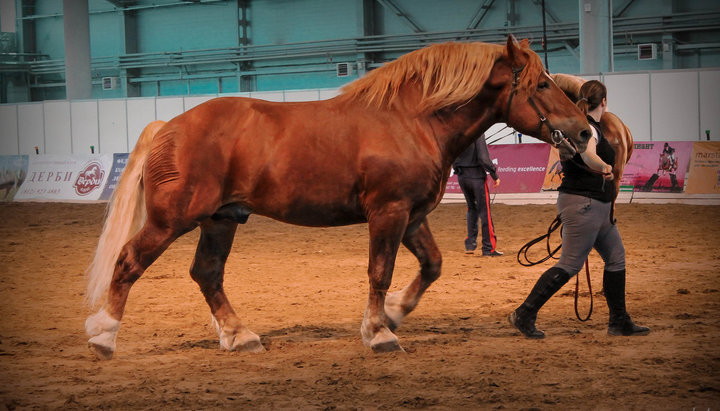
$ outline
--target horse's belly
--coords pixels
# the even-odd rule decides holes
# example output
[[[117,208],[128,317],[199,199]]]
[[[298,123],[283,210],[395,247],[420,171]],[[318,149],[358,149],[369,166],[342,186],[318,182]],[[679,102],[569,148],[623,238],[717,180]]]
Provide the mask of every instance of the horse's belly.
[[[335,205],[330,206],[319,204],[311,204],[307,203],[301,204],[289,204],[285,207],[260,207],[252,210],[256,213],[287,223],[305,226],[323,227],[349,225],[354,224],[363,223],[367,221],[364,215],[354,208]]]

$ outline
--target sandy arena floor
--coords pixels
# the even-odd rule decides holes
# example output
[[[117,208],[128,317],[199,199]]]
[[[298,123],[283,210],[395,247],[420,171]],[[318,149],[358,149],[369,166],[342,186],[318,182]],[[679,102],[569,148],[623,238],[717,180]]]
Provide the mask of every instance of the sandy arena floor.
[[[601,292],[602,265],[596,253],[591,255],[594,313],[589,323],[578,322],[573,311],[574,279],[541,310],[537,325],[549,335],[541,341],[523,339],[506,321],[506,315],[522,301],[542,271],[551,263],[525,269],[516,262],[515,253],[526,242],[544,232],[556,213],[554,206],[493,206],[502,258],[466,256],[462,248],[465,222],[464,205],[442,205],[430,215],[430,224],[444,257],[443,274],[397,333],[407,352],[376,355],[362,345],[359,330],[367,294],[367,225],[319,229],[287,225],[255,215],[239,229],[227,269],[225,287],[243,321],[261,337],[267,351],[261,354],[220,352],[216,332],[211,328],[209,309],[188,273],[199,231],[181,237],[145,274],[132,289],[113,361],[100,362],[87,350],[83,324],[90,311],[83,303],[85,269],[93,253],[102,222],[105,205],[1,203],[0,214],[0,409],[80,409],[89,408],[148,409],[578,409],[717,410],[720,406],[720,207],[675,205],[619,205],[617,215],[628,256],[628,308],[635,321],[652,329],[650,336],[629,338],[606,336],[607,307]],[[406,249],[400,250],[392,288],[404,287],[417,272],[417,263]],[[579,311],[586,313],[590,300],[583,275]]]

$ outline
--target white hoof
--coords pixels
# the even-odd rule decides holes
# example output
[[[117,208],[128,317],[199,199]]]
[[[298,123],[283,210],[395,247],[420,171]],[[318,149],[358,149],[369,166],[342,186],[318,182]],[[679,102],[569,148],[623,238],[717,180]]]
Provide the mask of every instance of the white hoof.
[[[364,324],[361,327],[361,334],[364,345],[371,348],[375,352],[387,352],[400,351],[404,352],[404,350],[399,344],[397,336],[390,331],[387,327],[382,327],[377,333],[373,334],[371,330]]]
[[[220,347],[225,350],[232,351],[258,353],[266,351],[261,343],[259,336],[246,328],[245,328],[240,332],[234,332],[231,330],[223,330],[213,316],[213,322],[219,335]]]
[[[116,320],[110,316],[103,307],[101,310],[87,318],[85,325],[86,334],[91,337],[88,342],[89,349],[101,360],[108,360],[112,358],[116,347],[116,338],[120,325],[120,321]]]
[[[93,337],[88,340],[88,347],[93,354],[100,360],[108,360],[112,359],[114,354],[116,343],[115,344],[117,333],[115,332],[105,332],[97,336]]]
[[[375,353],[392,352],[398,351],[403,352],[405,351],[399,344],[397,336],[390,331],[386,328],[382,328],[375,336],[370,342],[369,346]]]

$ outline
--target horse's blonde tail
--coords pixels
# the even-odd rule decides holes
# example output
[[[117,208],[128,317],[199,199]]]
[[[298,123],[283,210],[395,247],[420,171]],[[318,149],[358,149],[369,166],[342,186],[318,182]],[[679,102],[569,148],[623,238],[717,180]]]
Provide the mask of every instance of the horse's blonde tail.
[[[144,198],[144,190],[142,182],[143,169],[147,159],[152,141],[157,132],[164,126],[165,121],[153,121],[145,127],[129,157],[127,163],[108,204],[104,226],[100,236],[94,258],[86,272],[88,283],[85,300],[91,307],[95,307],[101,300],[109,287],[113,275],[116,262],[122,248],[129,239],[139,231],[147,217]]]

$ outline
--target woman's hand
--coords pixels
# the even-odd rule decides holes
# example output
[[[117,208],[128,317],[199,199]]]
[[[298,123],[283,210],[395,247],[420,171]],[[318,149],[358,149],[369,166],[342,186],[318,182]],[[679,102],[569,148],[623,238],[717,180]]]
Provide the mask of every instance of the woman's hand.
[[[602,171],[603,172],[603,176],[607,181],[611,181],[615,178],[614,177],[612,166],[608,165],[609,164],[604,164]]]

